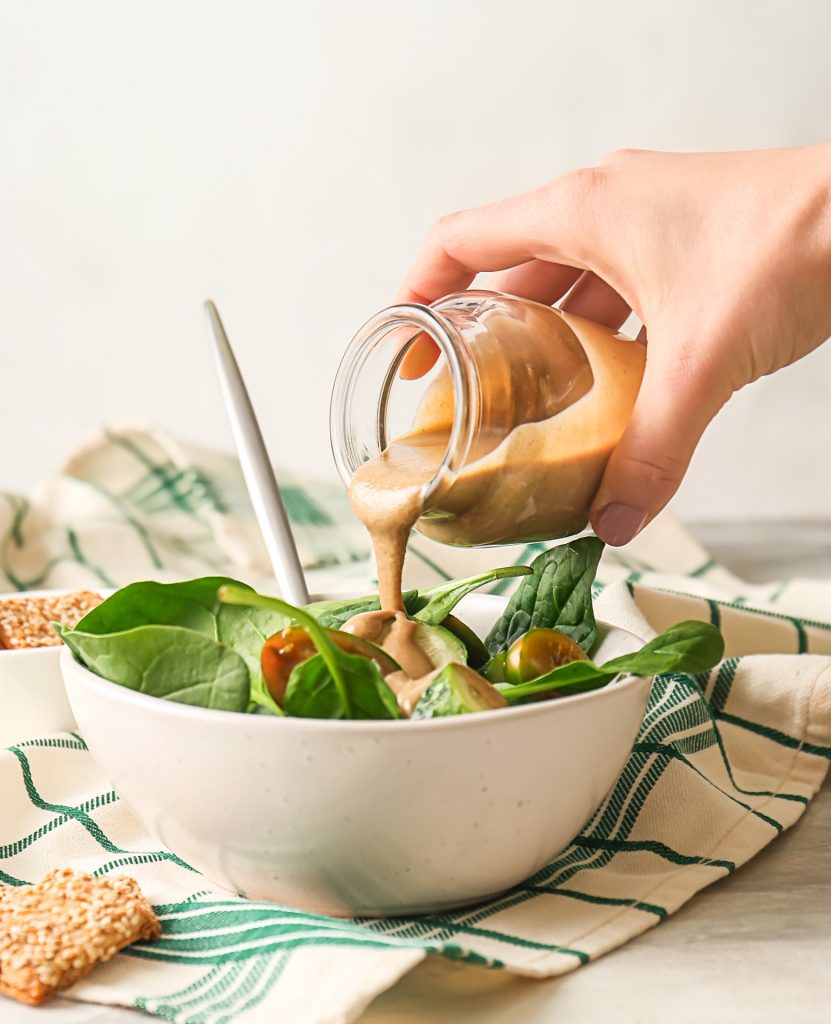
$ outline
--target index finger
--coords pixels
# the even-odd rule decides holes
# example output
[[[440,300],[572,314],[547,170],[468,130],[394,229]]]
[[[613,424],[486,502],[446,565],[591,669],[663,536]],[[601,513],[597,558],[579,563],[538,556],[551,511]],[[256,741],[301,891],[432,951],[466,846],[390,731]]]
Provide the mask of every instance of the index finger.
[[[559,179],[544,187],[503,200],[443,217],[434,226],[404,280],[396,301],[428,304],[449,293],[467,288],[478,273],[506,270],[536,258],[553,261],[588,270],[572,242],[576,226],[574,216],[568,216],[568,189],[562,187],[567,179]]]

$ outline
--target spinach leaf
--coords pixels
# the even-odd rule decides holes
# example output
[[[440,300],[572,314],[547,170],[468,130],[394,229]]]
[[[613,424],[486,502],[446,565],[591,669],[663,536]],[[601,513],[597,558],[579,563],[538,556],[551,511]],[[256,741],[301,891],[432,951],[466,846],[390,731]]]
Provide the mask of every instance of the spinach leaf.
[[[205,577],[189,581],[166,584],[150,581],[137,582],[121,588],[88,613],[76,626],[81,632],[100,635],[118,632],[149,624],[181,626],[218,639],[217,611],[221,608],[216,596],[219,587],[226,584],[244,585],[226,577]]]
[[[322,717],[359,718],[395,718],[398,714],[396,698],[383,678],[377,665],[370,659],[346,653],[334,644],[321,625],[308,610],[298,609],[280,599],[260,595],[253,591],[231,585],[220,588],[219,597],[223,603],[278,612],[306,628],[319,654],[295,667],[289,678],[289,689],[293,683],[292,708],[307,707],[328,712]],[[318,656],[320,660],[309,671],[303,669]],[[310,715],[306,711],[304,717],[320,717],[317,713]],[[288,711],[288,688],[286,699]]]
[[[260,665],[262,646],[267,638],[292,621],[277,611],[224,605],[217,598],[220,586],[233,585],[254,593],[252,589],[227,577],[205,577],[189,581],[167,584],[150,581],[134,583],[118,590],[86,615],[75,627],[81,632],[99,635],[114,634],[146,625],[165,625],[181,627],[209,637],[230,648],[242,657],[249,669],[253,700],[274,710],[276,706],[265,688]]]
[[[284,711],[275,703],[273,708],[261,704],[257,704],[252,707],[249,707],[249,713],[257,715],[274,715],[280,717],[284,715]]]
[[[608,671],[588,660],[580,660],[561,666],[535,680],[517,685],[511,685],[507,683],[495,683],[496,687],[509,704],[520,703],[529,698],[542,694],[564,696],[586,692],[606,686],[619,672]]]
[[[687,620],[672,626],[649,642],[637,652],[616,657],[605,663],[603,669],[640,675],[651,675],[676,671],[692,674],[696,674],[709,670],[723,658],[725,643],[721,632],[712,624],[694,620]]]
[[[511,566],[494,570],[471,578],[443,583],[433,588],[423,591],[410,590],[403,593],[404,608],[409,615],[431,625],[439,625],[461,599],[469,593],[500,578],[528,575],[533,571],[527,566]],[[325,627],[338,629],[350,618],[357,614],[380,609],[380,600],[377,594],[363,597],[337,599],[314,602],[306,606],[305,611]]]
[[[103,635],[56,626],[58,633],[77,658],[92,671],[108,680],[146,694],[182,703],[230,711],[244,711],[248,708],[250,687],[249,670],[241,656],[209,636],[181,626],[151,624]]]
[[[284,711],[272,696],[268,689],[262,671],[257,678],[250,681],[250,699],[247,711],[251,713],[270,713],[280,717],[284,715]]]
[[[556,628],[577,643],[588,654],[596,642],[597,630],[592,606],[591,587],[603,547],[602,541],[594,537],[584,537],[543,552],[531,564],[532,574],[524,578],[510,600],[503,614],[484,641],[492,656],[507,650],[516,639],[535,627]]]
[[[509,703],[515,703],[538,694],[555,692],[560,695],[584,692],[604,686],[621,673],[645,676],[671,672],[699,673],[707,670],[720,661],[724,652],[724,640],[718,629],[710,623],[688,620],[675,625],[648,643],[638,652],[619,656],[599,666],[588,660],[577,661],[558,667],[534,680],[517,685],[497,684],[498,689]]]
[[[252,705],[261,705],[281,716],[282,711],[267,689],[261,666],[261,657],[263,646],[268,638],[289,624],[289,619],[270,610],[226,605],[218,603],[216,615],[218,639],[242,657],[249,669]]]
[[[284,709],[287,715],[294,717],[333,719],[342,719],[352,716],[346,714],[343,701],[328,666],[319,653],[295,667],[291,672],[284,697]]]
[[[425,591],[419,591],[414,602],[414,618],[429,625],[440,625],[453,609],[466,595],[487,584],[503,578],[531,575],[533,569],[520,565],[500,568],[469,578],[444,583]]]
[[[396,697],[385,681],[376,663],[359,655],[351,655],[341,651],[338,658],[350,697],[350,713],[348,714],[329,667],[320,653],[295,667],[290,676],[284,700],[286,714],[297,717],[340,719],[349,717],[355,719],[392,719],[400,717]]]
[[[352,597],[314,602],[306,606],[305,611],[312,616],[324,627],[338,629],[350,618],[357,614],[380,609],[380,599],[378,595],[355,598]],[[414,610],[418,595],[417,591],[411,590],[404,593],[403,598],[405,608],[409,614]]]

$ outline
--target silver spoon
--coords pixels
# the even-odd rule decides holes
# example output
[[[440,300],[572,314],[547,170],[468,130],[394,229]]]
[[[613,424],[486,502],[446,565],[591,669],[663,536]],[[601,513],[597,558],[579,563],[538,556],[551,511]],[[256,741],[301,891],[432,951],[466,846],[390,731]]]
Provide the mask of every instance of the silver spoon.
[[[309,596],[302,567],[281,494],[248,393],[216,306],[210,299],[204,303],[214,342],[214,351],[221,388],[245,481],[281,595],[286,600],[300,607],[309,603]]]

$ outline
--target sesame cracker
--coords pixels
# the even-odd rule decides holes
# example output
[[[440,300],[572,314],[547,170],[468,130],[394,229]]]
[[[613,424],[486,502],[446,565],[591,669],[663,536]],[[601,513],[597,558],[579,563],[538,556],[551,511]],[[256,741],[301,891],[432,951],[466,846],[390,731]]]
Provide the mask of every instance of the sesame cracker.
[[[37,885],[20,887],[0,887],[0,993],[32,1005],[42,1003],[86,974],[97,964],[107,961],[120,950],[138,940],[153,940],[160,937],[161,929],[158,920],[135,880],[124,876],[95,877],[63,867],[50,872]]]
[[[103,601],[101,595],[88,591],[78,591],[55,596],[23,596],[0,599],[0,650],[25,649],[59,645],[63,643],[53,629],[51,623],[58,622],[70,628],[74,627],[88,612]]]

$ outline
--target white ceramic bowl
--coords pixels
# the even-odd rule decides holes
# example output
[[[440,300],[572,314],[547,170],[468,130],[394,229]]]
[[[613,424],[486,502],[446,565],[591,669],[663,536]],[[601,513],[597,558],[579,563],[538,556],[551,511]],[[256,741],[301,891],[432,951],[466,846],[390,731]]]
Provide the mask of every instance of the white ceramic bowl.
[[[26,739],[76,729],[76,724],[66,696],[60,668],[60,646],[0,651],[0,747],[6,747]],[[48,589],[0,594],[0,600],[55,596],[73,592],[65,589]],[[104,597],[112,591],[99,589]]]
[[[60,667],[60,647],[44,647],[27,650],[5,650],[0,653],[0,747],[6,747],[26,739],[75,729],[75,722],[66,697]]]
[[[217,884],[244,895],[336,915],[386,915],[435,911],[480,900],[513,886],[541,868],[574,837],[612,787],[634,742],[650,689],[650,679],[627,677],[595,692],[497,711],[427,721],[349,722],[245,715],[186,706],[143,695],[101,679],[83,667],[64,649],[61,662],[68,696],[84,740],[115,788],[155,837]],[[459,615],[483,636],[501,612],[505,599],[472,594],[459,607]],[[606,627],[599,651],[601,659],[641,647],[630,633]]]

